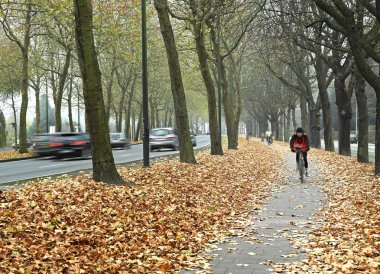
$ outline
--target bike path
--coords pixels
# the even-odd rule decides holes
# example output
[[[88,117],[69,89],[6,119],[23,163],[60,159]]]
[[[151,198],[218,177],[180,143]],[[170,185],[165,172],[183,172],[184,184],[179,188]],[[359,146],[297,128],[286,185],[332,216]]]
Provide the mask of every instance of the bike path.
[[[313,172],[313,163],[310,161],[310,177],[306,178],[305,183],[301,184],[296,170],[295,155],[288,152],[285,157],[283,169],[279,177],[279,186],[271,191],[272,197],[265,202],[263,210],[252,216],[252,221],[253,225],[247,229],[244,236],[233,237],[227,244],[216,245],[206,253],[214,258],[210,263],[212,272],[218,274],[233,274],[281,272],[285,270],[281,266],[275,264],[288,263],[304,259],[304,254],[298,249],[293,247],[291,243],[291,238],[301,238],[307,236],[307,232],[313,223],[314,215],[318,209],[321,202],[326,198],[317,183],[318,179],[317,172]],[[270,149],[283,149],[274,145]],[[192,273],[190,270],[182,273]]]

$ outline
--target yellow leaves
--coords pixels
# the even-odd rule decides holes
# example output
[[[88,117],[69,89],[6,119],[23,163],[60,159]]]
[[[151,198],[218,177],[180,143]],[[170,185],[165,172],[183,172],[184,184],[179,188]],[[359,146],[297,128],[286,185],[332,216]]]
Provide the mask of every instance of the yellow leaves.
[[[322,209],[318,213],[317,225],[313,226],[308,238],[294,242],[306,253],[308,260],[294,263],[287,266],[287,270],[292,273],[297,272],[302,273],[311,269],[316,273],[355,273],[359,272],[368,273],[378,273],[380,264],[380,206],[379,202],[380,191],[378,178],[373,176],[373,164],[363,164],[357,163],[355,158],[346,157],[320,150],[313,150],[310,156],[313,169],[318,170],[321,179],[318,183],[322,185],[323,189],[327,196],[327,200]]]
[[[229,229],[237,230],[244,227],[252,208],[262,210],[261,201],[266,196],[262,194],[276,183],[277,174],[273,167],[281,167],[281,158],[279,154],[256,143],[242,141],[239,151],[229,151],[222,157],[211,156],[204,152],[198,154],[198,165],[181,164],[174,160],[157,163],[151,169],[121,167],[119,171],[126,181],[132,181],[136,183],[135,187],[105,185],[91,181],[90,175],[82,174],[75,178],[65,177],[57,179],[45,179],[28,185],[21,189],[10,190],[3,193],[4,198],[7,202],[6,208],[0,210],[0,231],[13,238],[11,242],[4,237],[0,237],[0,257],[3,258],[3,248],[17,253],[17,261],[10,260],[8,255],[1,261],[0,272],[6,273],[19,268],[28,269],[33,265],[33,272],[37,273],[49,271],[56,273],[66,271],[75,273],[86,272],[119,273],[172,273],[182,268],[195,268],[200,267],[208,271],[210,267],[207,260],[200,252],[211,239],[223,239],[230,234]],[[1,226],[4,219],[6,224]]]
[[[15,151],[3,151],[1,152],[0,153],[0,160],[4,160],[17,159],[22,158],[31,157],[34,155],[31,153],[21,154]]]

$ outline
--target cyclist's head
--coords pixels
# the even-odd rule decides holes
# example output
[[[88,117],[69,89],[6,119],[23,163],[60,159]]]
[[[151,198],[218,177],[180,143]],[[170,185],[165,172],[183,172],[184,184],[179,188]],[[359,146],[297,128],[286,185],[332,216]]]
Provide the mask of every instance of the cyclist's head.
[[[297,127],[296,134],[299,138],[300,137],[303,136],[304,132],[304,131],[300,126],[298,129]]]

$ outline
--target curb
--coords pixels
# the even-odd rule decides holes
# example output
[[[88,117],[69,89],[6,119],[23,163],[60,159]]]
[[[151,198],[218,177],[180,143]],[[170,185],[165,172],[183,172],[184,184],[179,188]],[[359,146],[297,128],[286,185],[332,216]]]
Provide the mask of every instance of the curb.
[[[30,157],[18,158],[8,159],[0,160],[0,163],[12,162],[24,160],[28,160],[38,158],[38,156],[34,156]]]

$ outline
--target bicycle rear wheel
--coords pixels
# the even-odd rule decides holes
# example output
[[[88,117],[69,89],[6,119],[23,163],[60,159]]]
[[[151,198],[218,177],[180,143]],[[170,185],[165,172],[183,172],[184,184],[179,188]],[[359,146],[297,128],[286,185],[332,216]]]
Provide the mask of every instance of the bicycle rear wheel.
[[[301,153],[298,163],[298,171],[299,169],[301,183],[305,182],[304,181],[304,175],[305,177],[304,170],[304,160],[302,155]]]

